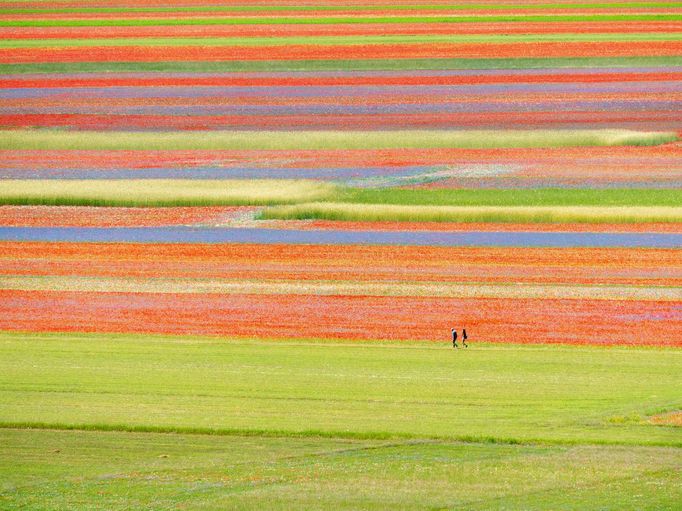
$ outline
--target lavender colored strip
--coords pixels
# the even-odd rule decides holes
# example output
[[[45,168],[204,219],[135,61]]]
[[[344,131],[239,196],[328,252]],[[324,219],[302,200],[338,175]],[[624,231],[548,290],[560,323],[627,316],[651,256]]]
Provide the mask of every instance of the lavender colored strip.
[[[257,179],[261,178],[278,179],[313,179],[336,180],[391,176],[410,176],[422,171],[427,170],[431,167],[380,167],[358,168],[228,168],[221,167],[209,168],[205,167],[114,169],[91,169],[45,168],[41,169],[11,168],[2,168],[0,163],[0,179],[166,179],[173,178],[196,179]]]
[[[574,75],[615,74],[677,73],[682,72],[682,67],[678,66],[665,67],[657,66],[650,67],[611,67],[577,68],[573,67],[559,68],[505,69],[464,69],[442,70],[385,70],[369,71],[365,70],[311,71],[240,72],[209,73],[157,72],[129,72],[115,73],[118,78],[214,78],[218,77],[241,78],[255,78],[310,77],[356,77],[360,76],[381,77],[419,76],[466,76],[547,75],[559,76],[569,74]],[[19,75],[0,75],[4,79],[21,80],[48,79],[56,75],[49,73],[31,73]],[[108,78],[112,76],[107,73],[66,73],[58,75],[61,78],[91,79]]]
[[[459,85],[395,85],[355,86],[269,86],[265,87],[251,86],[214,86],[132,87],[85,87],[69,88],[65,87],[0,89],[0,98],[41,98],[76,94],[80,97],[107,98],[230,97],[361,97],[376,95],[458,95],[509,94],[514,92],[531,93],[617,93],[632,92],[663,93],[682,92],[682,81],[654,81],[649,82],[599,83],[531,83],[509,84]]]
[[[371,245],[442,246],[474,247],[479,246],[518,247],[613,247],[636,248],[669,248],[682,249],[682,234],[666,233],[577,233],[531,232],[412,232],[287,230],[251,228],[238,229],[230,228],[201,228],[179,227],[144,228],[19,228],[0,227],[0,240],[11,241],[76,242],[191,243],[321,244],[340,245],[352,244]]]
[[[532,102],[463,103],[348,105],[245,105],[163,106],[113,106],[74,107],[70,106],[50,107],[38,107],[0,108],[0,115],[48,114],[151,115],[211,116],[216,115],[251,115],[258,116],[334,114],[364,115],[375,114],[448,113],[495,113],[506,112],[581,111],[628,112],[674,111],[682,113],[682,101],[609,101],[596,101]]]

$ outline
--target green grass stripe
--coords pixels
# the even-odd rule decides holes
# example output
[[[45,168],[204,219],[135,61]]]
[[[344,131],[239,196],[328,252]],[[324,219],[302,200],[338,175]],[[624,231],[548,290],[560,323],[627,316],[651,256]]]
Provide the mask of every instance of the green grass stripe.
[[[678,140],[675,132],[642,132],[627,130],[413,130],[387,131],[222,131],[200,132],[116,132],[44,130],[0,130],[0,150],[135,150],[237,150],[241,149],[260,150],[370,149],[405,148],[497,148],[611,146],[631,145],[635,146],[656,145]]]
[[[332,438],[362,440],[396,440],[400,439],[451,440],[469,443],[484,443],[518,445],[525,443],[549,444],[547,442],[522,442],[514,438],[478,437],[471,435],[467,435],[459,437],[433,435],[427,436],[376,431],[370,432],[307,430],[294,431],[247,428],[222,428],[179,426],[163,426],[124,424],[96,423],[73,423],[24,421],[20,422],[0,421],[0,429],[18,429],[41,430],[70,431],[90,431],[113,432],[176,434],[184,434],[218,436],[231,436],[277,438]],[[557,445],[580,445],[576,442],[559,442]]]
[[[513,35],[394,35],[372,36],[325,36],[303,37],[150,37],[91,39],[32,39],[0,40],[0,48],[38,48],[144,46],[269,46],[306,45],[326,46],[331,45],[358,45],[381,44],[430,43],[474,44],[483,43],[529,43],[552,42],[623,42],[646,41],[682,41],[682,33],[650,33],[531,34]]]
[[[0,429],[28,430],[78,431],[173,434],[276,438],[313,438],[363,440],[414,440],[448,442],[459,442],[469,444],[519,445],[538,446],[577,446],[586,445],[619,446],[682,447],[682,441],[669,440],[657,441],[647,441],[642,444],[619,440],[600,440],[590,439],[583,441],[576,439],[518,438],[453,433],[440,435],[436,434],[425,435],[400,432],[380,431],[323,430],[317,429],[298,430],[242,428],[223,428],[180,426],[158,426],[139,424],[87,423],[41,422],[35,421],[0,421]]]
[[[300,207],[266,210],[262,217],[295,219],[318,218],[345,220],[504,221],[509,218],[539,222],[554,221],[619,221],[679,221],[682,217],[682,199],[678,189],[588,189],[541,188],[537,189],[377,189],[345,188],[325,182],[297,180],[53,180],[3,180],[0,192],[0,204],[23,204],[122,206],[222,205],[294,204],[301,203]]]
[[[264,210],[258,218],[291,220],[318,219],[338,221],[439,222],[478,223],[528,223],[549,224],[576,223],[595,224],[682,223],[682,207],[672,207],[658,206],[653,207],[631,206],[602,207],[594,206],[456,206],[361,204],[322,202],[313,203],[271,207]],[[682,291],[672,291],[673,300],[682,299]],[[580,295],[584,298],[588,295]]]
[[[0,20],[0,27],[67,27],[90,26],[164,26],[199,25],[282,25],[370,24],[438,23],[493,23],[534,22],[595,22],[656,21],[682,21],[682,13],[643,13],[639,14],[530,15],[457,16],[405,16],[351,17],[345,16],[331,17],[242,17],[184,18],[160,18],[82,19],[43,19],[21,20]]]
[[[346,202],[360,204],[384,204],[408,206],[413,205],[448,206],[592,206],[608,207],[629,206],[659,206],[682,207],[682,194],[679,189],[607,188],[603,189],[583,188],[492,189],[403,189],[387,188],[381,189],[345,188],[337,198],[338,202]]]
[[[658,9],[677,9],[682,8],[682,4],[678,2],[615,2],[611,3],[557,3],[535,4],[526,5],[522,4],[511,5],[507,4],[455,4],[373,5],[243,5],[227,6],[221,5],[162,7],[84,7],[28,8],[12,8],[4,9],[0,7],[0,14],[48,14],[91,13],[145,13],[194,12],[279,12],[298,11],[302,12],[319,11],[333,11],[342,10],[362,12],[380,10],[402,11],[417,10],[443,11],[476,10],[490,11],[499,10],[523,10],[564,9],[568,10],[577,9],[583,10],[604,9],[637,9],[641,8]],[[56,6],[63,2],[53,2]]]
[[[172,61],[166,62],[101,62],[0,64],[0,74],[57,73],[86,73],[163,72],[192,72],[209,73],[242,72],[346,71],[405,70],[508,69],[593,68],[595,67],[663,67],[682,66],[682,56],[610,57],[475,59],[380,59],[346,60],[236,61],[210,62]]]
[[[216,436],[256,437],[269,438],[307,438],[361,440],[415,440],[445,442],[458,442],[468,444],[481,444],[531,446],[636,446],[659,447],[682,447],[682,441],[677,440],[647,441],[642,443],[625,440],[591,439],[584,441],[577,439],[520,438],[451,433],[447,434],[413,434],[401,432],[381,431],[364,431],[307,429],[303,430],[240,428],[224,428],[181,426],[159,426],[140,424],[43,422],[35,421],[0,421],[0,429],[23,430],[144,433]]]

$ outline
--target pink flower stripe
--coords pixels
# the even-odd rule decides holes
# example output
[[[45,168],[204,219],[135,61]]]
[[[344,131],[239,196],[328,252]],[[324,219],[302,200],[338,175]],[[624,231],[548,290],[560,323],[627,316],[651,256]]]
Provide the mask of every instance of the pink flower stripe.
[[[247,336],[283,338],[296,337],[317,337],[347,339],[418,339],[447,342],[450,326],[455,319],[471,333],[471,339],[503,343],[563,343],[578,344],[682,346],[682,303],[675,302],[509,299],[466,299],[418,297],[314,296],[284,295],[182,295],[138,293],[33,292],[1,290],[0,295],[0,330],[158,333],[192,335]]]

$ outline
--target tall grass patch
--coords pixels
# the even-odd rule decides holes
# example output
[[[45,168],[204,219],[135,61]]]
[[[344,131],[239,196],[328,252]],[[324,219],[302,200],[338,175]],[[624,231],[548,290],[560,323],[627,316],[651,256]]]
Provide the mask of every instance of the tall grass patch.
[[[339,188],[334,200],[338,202],[369,204],[446,206],[668,206],[673,207],[682,206],[682,193],[677,189],[655,189],[621,188],[597,189],[581,188],[489,189],[437,189],[353,188],[349,187],[344,189]]]
[[[671,207],[659,206],[655,207],[591,206],[428,206],[412,205],[408,206],[379,204],[319,203],[300,204],[267,208],[259,215],[263,219],[318,219],[342,221],[395,221],[418,222],[451,222],[474,223],[482,222],[517,223],[615,223],[682,222],[682,207]]]
[[[0,180],[0,204],[29,205],[121,206],[196,206],[219,205],[269,205],[321,200],[331,195],[335,188],[332,184],[307,180],[178,180]]]
[[[447,148],[477,149],[496,148],[573,147],[588,146],[646,146],[663,144],[677,140],[677,134],[673,132],[643,132],[627,130],[410,130],[384,131],[238,131],[186,132],[119,132],[40,130],[21,129],[0,131],[0,150],[165,150],[169,149],[184,150],[305,150],[332,149]]]

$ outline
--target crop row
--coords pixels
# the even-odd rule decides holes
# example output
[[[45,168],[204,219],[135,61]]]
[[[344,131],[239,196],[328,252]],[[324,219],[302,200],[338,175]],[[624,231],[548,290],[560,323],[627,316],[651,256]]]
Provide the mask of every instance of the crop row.
[[[464,149],[587,146],[646,146],[663,144],[677,140],[677,132],[641,132],[629,130],[584,130],[470,130],[466,131],[448,130],[354,131],[308,131],[303,134],[293,131],[215,131],[207,133],[185,133],[163,132],[148,133],[130,132],[107,133],[103,132],[79,132],[32,130],[5,130],[0,138],[0,150],[158,150],[175,149],[224,150],[228,149],[275,150],[430,148],[460,148]]]
[[[0,290],[0,329],[16,331],[126,332],[287,338],[307,337],[357,339],[447,340],[453,320],[466,327],[472,338],[490,342],[655,345],[679,346],[682,338],[682,316],[678,302],[622,300],[572,300],[552,299],[368,296],[171,294],[141,293]]]
[[[119,278],[212,279],[239,279],[251,281],[346,281],[388,283],[396,281],[473,284],[487,283],[492,284],[582,285],[676,287],[682,286],[682,261],[678,250],[660,249],[592,248],[468,247],[338,245],[256,244],[213,244],[63,243],[10,242],[2,241],[0,245],[0,274],[6,276],[71,276]]]

